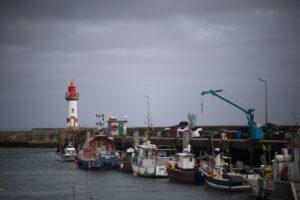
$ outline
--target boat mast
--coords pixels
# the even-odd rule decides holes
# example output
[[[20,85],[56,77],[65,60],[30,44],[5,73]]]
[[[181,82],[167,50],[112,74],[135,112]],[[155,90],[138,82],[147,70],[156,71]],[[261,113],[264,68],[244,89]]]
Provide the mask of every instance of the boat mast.
[[[104,131],[104,127],[105,119],[104,113],[101,111],[97,114],[96,115],[97,121],[96,123],[97,127],[97,131],[99,132]]]

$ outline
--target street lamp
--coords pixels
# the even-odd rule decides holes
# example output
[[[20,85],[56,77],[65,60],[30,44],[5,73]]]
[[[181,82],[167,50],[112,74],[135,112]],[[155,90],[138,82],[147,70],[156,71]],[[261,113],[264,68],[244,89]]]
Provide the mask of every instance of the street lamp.
[[[147,102],[147,126],[148,134],[150,134],[150,124],[149,109],[149,96],[147,95],[142,95],[146,98]]]
[[[268,120],[268,110],[267,101],[268,103],[267,96],[267,80],[266,80],[259,78],[258,77],[258,81],[264,82],[265,86],[265,122],[267,126]]]

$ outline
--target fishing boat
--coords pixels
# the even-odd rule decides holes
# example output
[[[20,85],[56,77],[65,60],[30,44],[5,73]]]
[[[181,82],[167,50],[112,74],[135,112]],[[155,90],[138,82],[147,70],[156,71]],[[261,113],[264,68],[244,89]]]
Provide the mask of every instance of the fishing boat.
[[[135,176],[154,177],[166,177],[168,176],[166,166],[169,161],[172,157],[176,149],[168,146],[157,146],[149,141],[146,141],[146,142],[136,147],[133,156],[131,164],[132,166],[133,173]]]
[[[96,136],[88,137],[85,142],[80,149],[76,157],[76,161],[79,168],[84,169],[92,169],[109,168],[113,168],[116,166],[116,162],[117,156],[116,158],[115,152],[116,152],[114,144],[113,139],[109,137],[106,135],[94,135]]]
[[[56,155],[56,159],[59,161],[67,162],[70,161],[74,161],[76,156],[76,149],[73,147],[71,142],[70,141],[67,147],[58,149]]]
[[[143,144],[139,145],[135,148],[134,155],[131,163],[134,176],[151,177],[155,177],[155,153],[157,148],[155,144],[151,144],[151,142],[149,141],[147,141]]]
[[[219,149],[215,148],[216,155],[210,155],[208,161],[201,161],[200,164],[199,170],[200,174],[204,179],[206,184],[210,187],[215,189],[219,189],[229,191],[250,191],[251,187],[243,176],[237,173],[233,173],[231,169],[230,161],[230,157],[224,156],[222,156],[220,152],[219,154]],[[229,159],[229,163],[228,165],[228,161]]]
[[[161,145],[157,146],[157,149],[155,153],[155,177],[168,177],[167,166],[170,161],[173,160],[174,157],[176,153],[176,151],[175,147],[166,145]]]
[[[174,160],[168,162],[167,171],[170,183],[171,182],[191,183],[195,184],[203,182],[202,181],[202,177],[200,177],[200,175],[199,171],[195,166],[195,155],[190,152],[191,148],[189,144],[186,149],[184,149],[182,153],[177,153]]]
[[[132,173],[132,164],[131,166],[132,154],[134,153],[134,149],[132,148],[130,148],[125,151],[126,152],[121,152],[120,156],[117,160],[117,164],[116,165],[118,169],[122,172],[128,173]]]

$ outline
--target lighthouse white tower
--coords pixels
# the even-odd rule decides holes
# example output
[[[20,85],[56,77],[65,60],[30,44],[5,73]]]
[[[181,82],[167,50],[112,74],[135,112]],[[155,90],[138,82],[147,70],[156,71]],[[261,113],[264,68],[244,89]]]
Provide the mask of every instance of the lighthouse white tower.
[[[67,109],[68,109],[67,113],[67,117],[66,119],[68,128],[69,127],[78,127],[78,118],[77,107],[77,103],[79,95],[76,90],[76,86],[74,84],[72,80],[69,86],[68,85],[68,90],[65,95],[65,98],[67,102]]]

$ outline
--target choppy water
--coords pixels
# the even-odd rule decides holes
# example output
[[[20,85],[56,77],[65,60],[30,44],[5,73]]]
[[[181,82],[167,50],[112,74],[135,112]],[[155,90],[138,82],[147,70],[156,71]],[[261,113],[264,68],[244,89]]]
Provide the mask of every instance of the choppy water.
[[[134,199],[143,200],[170,200],[181,199],[185,200],[216,199],[237,199],[235,200],[250,199],[250,193],[232,193],[213,190],[204,186],[189,185],[174,183],[169,183],[168,179],[138,178],[130,174],[126,174],[111,170],[87,171],[80,170],[72,163],[67,163],[56,161],[55,156],[54,149],[22,148],[0,148],[0,199],[10,200],[11,199],[41,199],[72,200],[74,195],[76,200],[94,199],[109,200],[125,199],[136,200]],[[73,194],[73,187],[75,192]]]

